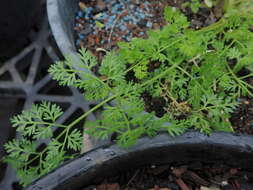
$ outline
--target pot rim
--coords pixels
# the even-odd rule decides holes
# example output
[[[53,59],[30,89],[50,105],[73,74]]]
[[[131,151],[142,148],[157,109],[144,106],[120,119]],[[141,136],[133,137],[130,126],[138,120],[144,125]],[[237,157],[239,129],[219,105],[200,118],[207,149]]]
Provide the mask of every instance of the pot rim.
[[[129,169],[129,165],[133,166],[140,167],[142,163],[167,164],[175,162],[198,161],[216,162],[220,160],[225,163],[232,166],[238,166],[253,171],[253,136],[219,132],[215,132],[208,136],[195,131],[190,131],[180,136],[174,137],[169,136],[167,133],[162,133],[153,138],[145,137],[140,138],[135,145],[127,149],[123,149],[114,144],[109,144],[90,151],[68,161],[48,174],[39,179],[26,188],[26,190],[37,190],[41,189],[45,190],[50,189],[78,189],[90,183],[99,175],[112,169],[118,172],[123,166]],[[191,154],[192,158],[187,157]]]
[[[71,38],[69,37],[67,31],[69,30],[63,26],[65,26],[63,22],[59,8],[60,8],[59,3],[61,3],[61,0],[47,0],[47,13],[49,22],[53,35],[58,46],[64,56],[69,56],[76,55],[76,51],[75,44],[74,45],[72,41],[71,43]]]

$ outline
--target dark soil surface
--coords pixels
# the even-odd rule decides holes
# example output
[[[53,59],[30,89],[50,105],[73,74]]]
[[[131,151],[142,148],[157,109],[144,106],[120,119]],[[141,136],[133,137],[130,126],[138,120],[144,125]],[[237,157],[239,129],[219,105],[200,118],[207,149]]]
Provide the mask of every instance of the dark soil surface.
[[[97,56],[101,58],[103,54],[96,50],[100,50],[98,48],[109,50],[117,48],[117,43],[121,41],[129,41],[134,37],[147,37],[146,32],[151,29],[155,29],[162,28],[166,23],[163,16],[164,7],[169,6],[180,8],[182,12],[184,12],[191,22],[191,27],[198,29],[216,22],[222,15],[218,10],[221,10],[217,8],[210,9],[206,8],[201,8],[195,15],[189,8],[185,8],[181,5],[187,0],[161,0],[157,1],[151,0],[90,0],[92,1],[85,0],[81,0],[79,4],[79,10],[76,14],[76,23],[75,27],[76,35],[76,44],[77,48],[85,47],[92,51]]]
[[[219,164],[213,164],[191,163],[191,164],[182,166],[174,165],[154,166],[146,167],[135,170],[130,170],[126,172],[120,174],[116,177],[106,179],[101,183],[83,189],[85,190],[120,190],[118,189],[127,190],[253,190],[253,173],[243,170],[239,168],[231,168],[225,165]]]
[[[129,41],[134,37],[147,37],[147,30],[162,28],[166,23],[163,17],[163,11],[165,6],[171,6],[179,8],[187,17],[191,23],[191,27],[197,29],[202,28],[218,21],[222,16],[222,2],[211,9],[203,7],[199,9],[198,13],[193,13],[190,8],[182,6],[187,0],[161,0],[157,1],[151,0],[80,0],[79,5],[79,10],[76,14],[76,24],[75,28],[76,34],[76,44],[77,48],[85,47],[101,60],[104,54],[103,49],[109,50],[117,48],[117,43],[121,41]],[[235,131],[235,132],[253,135],[253,99],[251,98],[245,97],[240,99],[241,104],[233,114],[230,120]],[[147,94],[143,94],[142,98],[146,101],[146,111],[150,112],[155,111],[156,115],[160,117],[165,114],[163,98],[153,98]],[[130,73],[127,79],[135,81],[134,75]],[[253,85],[253,79],[246,81]],[[149,68],[151,72],[155,68]]]
[[[245,97],[244,97],[239,100],[240,101],[240,105],[235,111],[232,115],[230,120],[232,124],[235,131],[240,133],[253,135],[253,98]],[[251,78],[246,81],[253,86],[253,78]]]

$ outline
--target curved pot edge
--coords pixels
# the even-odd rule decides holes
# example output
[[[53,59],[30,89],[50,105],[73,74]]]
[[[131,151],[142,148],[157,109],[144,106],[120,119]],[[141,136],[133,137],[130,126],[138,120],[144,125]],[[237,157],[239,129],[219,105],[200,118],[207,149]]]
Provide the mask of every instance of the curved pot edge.
[[[70,39],[71,39],[67,34],[67,30],[69,30],[64,27],[65,26],[62,22],[62,20],[59,8],[59,3],[62,3],[58,0],[47,0],[47,11],[49,23],[54,37],[59,48],[63,54],[64,56],[71,55],[75,55],[75,45],[73,45]]]
[[[194,153],[197,149],[203,147],[208,151],[211,151],[213,155],[218,151],[231,150],[243,155],[246,154],[250,154],[251,158],[253,157],[253,137],[248,135],[241,135],[217,132],[212,134],[211,136],[207,136],[198,132],[193,132],[191,131],[177,137],[172,137],[164,133],[160,134],[154,138],[144,137],[138,140],[137,144],[127,149],[123,149],[114,144],[106,145],[83,154],[72,160],[68,161],[45,176],[39,179],[26,188],[26,190],[49,189],[58,189],[59,187],[63,190],[65,185],[69,187],[76,186],[72,183],[79,177],[83,177],[84,173],[90,170],[94,172],[97,168],[103,166],[103,164],[108,165],[107,162],[114,160],[116,160],[115,164],[123,157],[127,157],[135,155],[141,150],[143,152],[163,148],[167,151],[171,149],[176,155],[179,150],[178,147],[184,147],[192,148]],[[247,158],[242,156],[240,162],[244,162],[250,160]],[[231,155],[228,151],[228,156],[233,156],[233,152]],[[251,164],[253,166],[253,160]]]

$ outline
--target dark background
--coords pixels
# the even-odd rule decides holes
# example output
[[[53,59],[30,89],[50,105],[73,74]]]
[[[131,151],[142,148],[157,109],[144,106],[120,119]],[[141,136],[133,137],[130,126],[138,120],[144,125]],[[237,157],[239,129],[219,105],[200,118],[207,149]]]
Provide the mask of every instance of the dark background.
[[[38,13],[40,9],[41,5],[41,0],[1,0],[0,5],[0,57],[2,60],[14,55],[22,48],[29,43],[28,36],[30,30],[32,26],[38,19]]]

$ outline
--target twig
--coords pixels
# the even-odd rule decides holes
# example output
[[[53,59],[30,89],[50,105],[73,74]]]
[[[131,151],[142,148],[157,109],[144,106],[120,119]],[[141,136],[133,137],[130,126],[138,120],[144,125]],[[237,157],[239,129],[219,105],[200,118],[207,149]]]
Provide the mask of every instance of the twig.
[[[115,20],[111,29],[110,32],[108,40],[108,46],[110,45],[111,41],[112,34],[116,25],[116,24],[120,18],[122,14],[119,14]],[[108,47],[108,48],[109,48],[110,47]]]
[[[187,173],[192,180],[197,183],[203,186],[208,186],[211,184],[209,182],[202,178],[194,172],[191,171],[187,171]]]
[[[174,181],[180,186],[181,190],[191,190],[189,188],[184,182],[181,178],[177,179]]]
[[[133,176],[132,177],[127,184],[127,186],[130,185],[135,178],[138,174],[140,170],[137,170]]]

